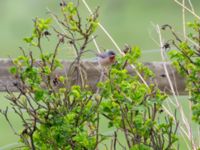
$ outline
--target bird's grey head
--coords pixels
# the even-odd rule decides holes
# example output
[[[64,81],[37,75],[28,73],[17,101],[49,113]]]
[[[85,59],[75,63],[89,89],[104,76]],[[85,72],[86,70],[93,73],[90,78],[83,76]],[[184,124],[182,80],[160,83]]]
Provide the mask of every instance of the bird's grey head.
[[[110,56],[116,55],[114,51],[113,50],[109,50],[108,53],[109,57]]]

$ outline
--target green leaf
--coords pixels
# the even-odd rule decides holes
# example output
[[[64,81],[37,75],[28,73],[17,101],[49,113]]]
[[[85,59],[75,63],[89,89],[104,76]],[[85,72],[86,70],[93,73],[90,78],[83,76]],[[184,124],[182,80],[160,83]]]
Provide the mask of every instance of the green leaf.
[[[15,67],[11,67],[9,71],[10,71],[11,74],[16,74],[17,72],[17,68]]]
[[[39,101],[43,100],[44,94],[45,92],[42,90],[38,89],[34,91],[35,95],[36,102],[37,101]]]
[[[27,37],[23,39],[26,43],[31,44],[34,38],[32,35],[31,37]]]

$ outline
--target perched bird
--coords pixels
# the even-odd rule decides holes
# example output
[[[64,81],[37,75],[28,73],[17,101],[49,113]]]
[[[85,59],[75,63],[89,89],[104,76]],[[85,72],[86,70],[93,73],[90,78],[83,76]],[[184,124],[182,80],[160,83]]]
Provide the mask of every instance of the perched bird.
[[[114,51],[110,50],[108,51],[103,53],[97,54],[99,64],[104,67],[106,67],[112,65],[114,62],[115,64],[115,57],[116,55]]]

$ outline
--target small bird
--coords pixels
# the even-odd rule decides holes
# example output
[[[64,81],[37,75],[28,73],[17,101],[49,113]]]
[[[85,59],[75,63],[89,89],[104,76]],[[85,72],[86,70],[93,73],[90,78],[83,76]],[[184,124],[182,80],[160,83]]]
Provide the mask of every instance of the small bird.
[[[109,51],[99,54],[97,54],[99,64],[104,67],[106,67],[112,65],[114,62],[115,64],[115,57],[116,55],[114,51],[110,50]]]

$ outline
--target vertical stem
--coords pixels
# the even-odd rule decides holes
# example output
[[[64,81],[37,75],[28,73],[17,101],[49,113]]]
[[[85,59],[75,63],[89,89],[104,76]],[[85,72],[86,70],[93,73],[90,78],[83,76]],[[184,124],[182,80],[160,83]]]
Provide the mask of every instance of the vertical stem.
[[[186,23],[185,16],[185,0],[182,0],[182,6],[183,4],[182,11],[182,18],[183,26],[183,30],[184,40],[186,40],[186,30],[185,21]]]
[[[95,149],[98,149],[98,145],[99,137],[99,121],[100,117],[99,116],[99,112],[97,112],[97,121],[96,134],[96,142]]]
[[[125,122],[125,118],[122,108],[121,104],[120,106],[122,118],[122,124],[124,132],[124,133],[126,140],[127,143],[129,148],[131,148],[131,144],[129,140],[128,134],[128,130],[126,128]]]
[[[55,59],[57,55],[58,49],[61,42],[61,40],[59,40],[56,46],[53,56],[51,64],[51,71],[53,71],[53,70]]]

